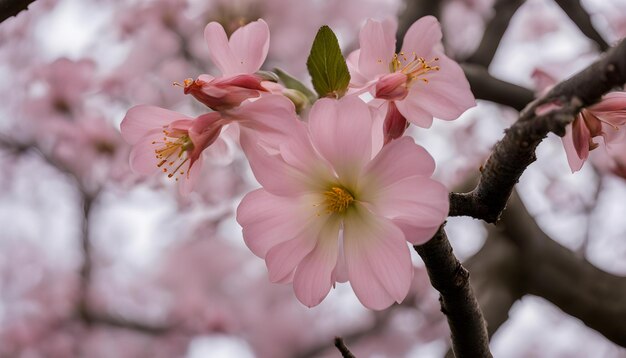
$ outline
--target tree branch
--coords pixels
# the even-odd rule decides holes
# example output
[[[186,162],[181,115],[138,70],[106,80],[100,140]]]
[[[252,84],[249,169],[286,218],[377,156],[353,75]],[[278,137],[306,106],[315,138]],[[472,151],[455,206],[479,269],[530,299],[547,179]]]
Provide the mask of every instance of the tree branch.
[[[520,259],[524,266],[523,282],[527,293],[543,297],[554,304],[566,313],[580,319],[585,324],[619,345],[626,347],[626,330],[623,325],[626,320],[626,306],[623,301],[626,296],[626,277],[615,276],[597,268],[568,249],[554,241],[541,230],[524,206],[517,195],[513,195],[509,206],[502,216],[502,221],[507,237],[514,242],[520,252]]]
[[[606,51],[610,46],[598,32],[593,25],[590,17],[586,10],[583,7],[579,0],[554,0],[581,31],[583,34],[596,43],[601,51]]]
[[[489,73],[485,67],[478,65],[466,63],[461,65],[470,84],[472,91],[476,98],[490,101],[509,106],[520,111],[529,103],[534,100],[534,92],[528,89],[496,78]]]
[[[592,104],[599,100],[601,96],[613,88],[622,85],[626,82],[626,40],[623,40],[593,64],[569,79],[557,85],[547,94],[528,105],[521,114],[517,122],[505,131],[505,136],[495,146],[491,155],[481,170],[481,177],[477,186],[472,192],[462,194],[450,193],[450,216],[468,215],[491,223],[496,222],[504,208],[514,186],[525,169],[536,160],[535,149],[550,131],[561,136],[565,134],[565,127],[573,121],[575,115],[584,107]],[[556,102],[562,107],[545,114],[537,115],[536,111],[540,106]]]
[[[495,11],[492,18],[487,24],[481,41],[476,51],[464,61],[471,63],[477,64],[487,68],[491,62],[499,46],[501,40],[509,24],[511,19],[519,7],[523,4],[524,0],[497,0],[493,7]]]
[[[346,345],[341,337],[335,337],[334,342],[335,346],[340,352],[343,358],[355,358],[355,357],[350,351]]]
[[[457,358],[466,357],[478,358],[483,357],[491,357],[486,326],[478,303],[473,294],[469,281],[469,274],[454,255],[442,224],[442,226],[432,239],[422,245],[417,245],[413,247],[422,258],[426,266],[432,286],[440,292],[440,300],[442,312],[446,315],[451,331],[453,350]]]
[[[27,9],[30,4],[36,0],[0,0],[0,23],[13,16],[15,16],[22,11]]]

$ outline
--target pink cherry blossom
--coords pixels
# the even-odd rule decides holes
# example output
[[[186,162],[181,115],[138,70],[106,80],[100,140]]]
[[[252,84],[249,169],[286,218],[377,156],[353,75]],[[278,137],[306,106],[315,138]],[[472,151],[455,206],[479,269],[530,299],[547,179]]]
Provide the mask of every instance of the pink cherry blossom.
[[[145,174],[151,174],[158,170],[165,172],[170,178],[181,179],[180,193],[188,193],[196,180],[201,168],[202,162],[199,158],[203,150],[213,143],[218,137],[224,122],[218,112],[214,112],[202,115],[195,119],[173,111],[157,107],[145,105],[138,105],[129,110],[121,124],[122,137],[134,147],[130,154],[130,161],[131,167],[134,171]]]
[[[580,170],[582,166],[589,156],[589,152],[601,145],[592,139],[598,136],[602,136],[605,144],[608,148],[612,143],[621,142],[624,140],[624,130],[620,130],[620,127],[626,124],[626,92],[613,92],[604,96],[600,102],[582,110],[570,126],[566,127],[566,135],[562,138],[568,161],[570,167],[573,173]]]
[[[347,59],[351,75],[351,87],[357,92],[368,91],[376,98],[384,100],[383,107],[392,102],[403,117],[410,122],[421,127],[427,128],[431,126],[434,117],[446,120],[454,120],[469,108],[475,106],[475,100],[463,71],[457,63],[447,57],[443,52],[441,27],[435,17],[427,16],[418,20],[410,27],[405,36],[401,53],[395,54],[395,34],[397,26],[396,21],[389,19],[382,22],[370,19],[360,31],[360,49],[352,53]],[[388,118],[398,115],[392,111],[380,108],[389,113]],[[374,100],[370,104],[378,106],[382,102]]]
[[[209,54],[212,61],[220,70],[223,76],[215,78],[209,75],[202,75],[196,80],[185,80],[184,87],[184,93],[189,94],[212,109],[219,110],[236,107],[244,100],[260,96],[261,92],[268,91],[260,85],[264,78],[255,74],[264,62],[269,48],[269,29],[264,20],[260,19],[235,30],[229,40],[222,25],[216,22],[209,23],[204,30],[204,34],[209,50]]]
[[[145,105],[138,105],[129,110],[121,124],[122,137],[133,146],[130,156],[131,170],[148,175],[160,170],[169,177],[181,182],[180,189],[181,194],[186,195],[191,191],[201,171],[202,163],[201,154],[217,140],[221,140],[219,136],[223,126],[232,123],[238,125],[240,133],[255,134],[266,147],[277,146],[290,135],[298,123],[293,103],[288,99],[280,95],[268,95],[253,102],[248,102],[238,107],[220,112],[211,112],[194,118],[172,111],[158,107]],[[226,148],[227,144],[223,143],[219,145]]]
[[[265,259],[271,282],[293,282],[296,297],[305,305],[311,307],[321,302],[335,283],[349,281],[360,301],[368,308],[382,309],[405,298],[410,286],[413,268],[407,243],[420,244],[430,239],[448,213],[447,188],[430,178],[435,168],[433,158],[409,137],[400,138],[381,148],[372,146],[372,114],[367,105],[353,95],[337,100],[321,99],[314,104],[309,114],[308,127],[303,123],[292,132],[292,140],[281,144],[277,150],[268,150],[258,143],[256,136],[242,133],[241,143],[248,156],[254,175],[263,187],[246,195],[238,208],[237,219],[242,226],[245,243],[258,256]]]

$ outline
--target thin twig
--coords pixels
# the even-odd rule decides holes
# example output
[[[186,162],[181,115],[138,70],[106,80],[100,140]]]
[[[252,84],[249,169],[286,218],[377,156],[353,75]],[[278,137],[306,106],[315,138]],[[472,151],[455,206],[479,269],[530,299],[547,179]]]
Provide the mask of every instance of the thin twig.
[[[355,358],[355,357],[348,348],[341,337],[335,337],[334,342],[335,346],[340,352],[343,358]]]
[[[15,16],[22,11],[27,9],[29,5],[36,0],[0,0],[0,23],[13,16]]]
[[[596,43],[601,51],[605,51],[610,47],[599,32],[595,28],[592,23],[589,15],[582,5],[579,0],[554,0],[581,31],[583,34]]]

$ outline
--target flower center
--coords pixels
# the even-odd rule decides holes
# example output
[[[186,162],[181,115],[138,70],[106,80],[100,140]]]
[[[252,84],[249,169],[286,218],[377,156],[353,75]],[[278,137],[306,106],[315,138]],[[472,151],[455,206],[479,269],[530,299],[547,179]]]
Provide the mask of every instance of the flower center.
[[[422,57],[418,57],[414,52],[412,59],[406,57],[405,52],[400,52],[399,54],[395,54],[389,66],[391,73],[399,71],[407,76],[409,83],[413,81],[418,80],[428,83],[428,79],[422,77],[430,71],[439,71],[440,67],[433,64],[439,60],[438,56],[431,60],[426,60]]]
[[[346,189],[338,187],[332,187],[329,191],[324,192],[325,200],[324,202],[329,213],[341,213],[347,210],[347,209],[354,200],[354,198]]]
[[[163,132],[164,136],[158,140],[152,141],[152,144],[158,145],[154,151],[157,159],[159,160],[157,167],[162,168],[163,173],[168,173],[168,177],[172,178],[179,175],[184,175],[185,171],[181,169],[185,163],[189,162],[189,157],[186,153],[193,150],[194,146],[188,134],[181,131],[164,129]],[[174,179],[178,181],[178,176]]]

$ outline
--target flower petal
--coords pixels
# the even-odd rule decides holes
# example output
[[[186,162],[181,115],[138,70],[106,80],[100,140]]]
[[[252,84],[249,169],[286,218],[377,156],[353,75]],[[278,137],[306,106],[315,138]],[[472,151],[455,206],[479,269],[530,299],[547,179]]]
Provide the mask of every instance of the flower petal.
[[[135,144],[140,140],[149,132],[156,129],[162,130],[164,125],[165,126],[174,121],[184,119],[192,119],[182,114],[159,107],[146,105],[138,105],[129,109],[120,126],[123,139],[130,144]]]
[[[374,192],[391,185],[407,177],[420,176],[425,176],[430,177],[433,173],[435,169],[435,162],[431,155],[422,147],[414,143],[414,140],[410,137],[402,137],[384,146],[372,161],[368,163],[364,170],[362,185],[364,193]]]
[[[160,160],[156,157],[154,140],[160,140],[162,136],[162,129],[155,129],[147,133],[133,145],[132,149],[129,156],[129,162],[132,170],[138,173],[149,175],[161,170],[157,166]]]
[[[406,54],[411,54],[415,53],[418,56],[423,57],[429,60],[434,51],[441,51],[443,47],[441,42],[442,36],[441,26],[435,17],[431,16],[424,16],[412,24],[407,31],[403,40],[402,51]]]
[[[397,28],[397,23],[391,19],[387,19],[381,22],[376,20],[368,19],[366,23],[361,30],[359,35],[360,53],[358,60],[358,64],[359,72],[368,79],[373,79],[378,75],[389,72],[389,64],[392,59],[395,52],[395,36]]]
[[[396,106],[399,112],[410,122],[420,127],[425,128],[430,128],[432,124],[433,120],[433,115],[428,112],[421,107],[420,104],[415,101],[413,96],[408,95],[404,100],[400,101],[395,101]]]
[[[373,214],[361,205],[344,218],[344,246],[345,256],[350,282],[359,300],[368,308],[379,310],[387,308],[395,301],[400,302],[407,296],[410,287],[413,271],[409,250],[402,231],[388,219]]]
[[[253,73],[259,70],[265,60],[268,52],[270,39],[269,27],[264,20],[260,19],[243,26],[236,30],[232,35],[229,42],[232,53],[235,57],[237,69],[239,73]]]
[[[413,105],[418,107],[437,118],[445,120],[453,120],[457,118],[466,110],[476,105],[475,100],[463,71],[457,63],[442,54],[437,54],[439,60],[437,64],[441,69],[438,71],[430,71],[424,77],[429,82],[416,81],[412,85],[411,89],[405,101],[409,101]],[[405,113],[399,107],[401,113]],[[407,120],[411,120],[408,116]]]
[[[305,228],[310,227],[315,220],[320,220],[317,216],[313,205],[308,205],[311,197],[304,197],[296,198],[276,196],[263,189],[258,189],[246,194],[237,208],[236,220],[243,227],[243,237],[246,244],[255,255],[265,258],[271,248],[279,244],[297,238]]]
[[[584,163],[586,159],[581,159],[578,154],[574,144],[573,136],[572,131],[572,126],[568,125],[566,128],[566,134],[561,138],[566,154],[568,163],[572,172],[573,173],[579,171]]]
[[[205,158],[201,157],[196,160],[193,163],[189,162],[189,167],[185,170],[185,174],[180,176],[178,182],[179,188],[179,192],[183,197],[188,195],[193,189],[201,173],[204,160]]]
[[[314,250],[307,255],[297,267],[293,281],[295,294],[299,301],[309,307],[317,306],[327,295],[334,282],[332,277],[332,273],[337,263],[340,220],[335,217],[330,217],[324,225],[317,238],[317,244]]]
[[[364,165],[371,159],[372,137],[372,116],[368,106],[357,97],[353,96],[345,96],[341,100],[325,99],[319,99],[313,106],[309,115],[309,125],[312,141],[319,152],[332,166],[342,180],[347,184],[356,182]]]
[[[413,244],[421,244],[429,240],[437,229],[445,220],[448,214],[449,208],[448,189],[442,184],[430,178],[421,176],[405,178],[369,195],[370,208],[377,214],[394,220],[401,224],[404,232],[411,235],[405,239]]]
[[[204,35],[209,51],[209,55],[211,60],[219,69],[225,75],[238,73],[239,66],[237,64],[236,58],[232,51],[225,31],[222,25],[217,22],[210,22],[205,28]]]

